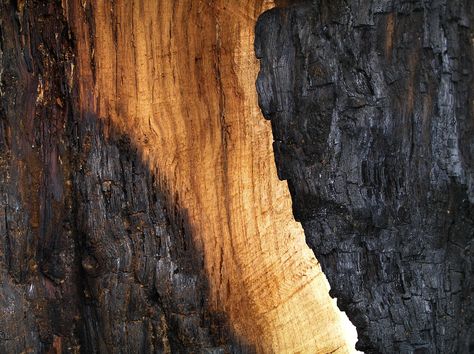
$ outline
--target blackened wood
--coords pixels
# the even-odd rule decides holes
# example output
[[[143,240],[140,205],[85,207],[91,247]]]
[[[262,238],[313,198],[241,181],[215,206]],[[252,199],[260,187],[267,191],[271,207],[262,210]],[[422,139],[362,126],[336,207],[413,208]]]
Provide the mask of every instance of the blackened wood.
[[[332,287],[331,294],[357,327],[359,336],[358,349],[373,353],[473,353],[473,297],[474,176],[473,171],[474,141],[473,49],[474,3],[468,0],[396,1],[364,1],[320,0],[269,11],[261,16],[257,25],[255,50],[262,63],[257,85],[261,109],[272,124],[276,159],[279,177],[287,180],[292,196],[295,217],[303,224],[308,242],[319,259]]]

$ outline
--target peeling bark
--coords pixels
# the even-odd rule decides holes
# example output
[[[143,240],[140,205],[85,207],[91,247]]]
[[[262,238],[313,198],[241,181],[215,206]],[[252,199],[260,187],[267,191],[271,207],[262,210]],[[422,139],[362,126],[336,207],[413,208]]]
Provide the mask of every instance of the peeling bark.
[[[262,15],[257,23],[255,50],[261,66],[257,84],[261,109],[272,124],[275,155],[279,178],[287,180],[293,200],[294,215],[303,225],[308,243],[315,253],[331,285],[331,294],[356,326],[359,334],[358,349],[371,353],[468,353],[473,351],[473,287],[474,185],[473,162],[474,145],[473,44],[474,8],[472,1],[329,1],[321,0],[269,11]]]

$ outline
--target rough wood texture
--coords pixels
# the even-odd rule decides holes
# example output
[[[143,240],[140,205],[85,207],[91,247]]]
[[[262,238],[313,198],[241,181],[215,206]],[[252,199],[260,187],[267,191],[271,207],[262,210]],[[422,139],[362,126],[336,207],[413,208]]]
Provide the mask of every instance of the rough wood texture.
[[[69,353],[151,353],[197,353],[246,352],[279,353],[349,352],[350,341],[341,327],[341,316],[328,294],[328,285],[311,251],[306,247],[301,227],[293,219],[287,186],[276,178],[269,125],[259,115],[254,83],[258,68],[253,52],[253,29],[258,14],[271,5],[258,1],[44,1],[2,1],[0,16],[0,73],[1,79],[0,174],[1,182],[0,235],[0,308],[0,352]]]
[[[198,247],[203,253],[204,268],[209,279],[209,299],[212,310],[226,313],[233,332],[259,352],[311,352],[344,351],[344,333],[340,326],[339,315],[330,300],[326,283],[313,255],[305,245],[300,226],[293,220],[288,188],[276,178],[269,125],[260,117],[254,84],[258,68],[253,52],[253,34],[255,21],[266,5],[261,1],[176,1],[93,1],[83,6],[76,2],[68,11],[78,47],[77,70],[80,83],[82,110],[96,112],[106,126],[112,126],[129,136],[154,175],[172,192],[179,207],[185,209],[190,222],[189,229]]]
[[[320,0],[268,12],[260,17],[256,32],[256,50],[261,66],[257,84],[262,111],[272,124],[279,178],[287,180],[293,200],[294,215],[303,223],[308,243],[315,252],[332,287],[332,293],[357,327],[359,336],[358,349],[371,353],[473,353],[473,293],[474,181],[473,168],[474,146],[474,110],[473,57],[474,2],[468,0],[452,1],[356,1]]]
[[[73,323],[79,307],[75,295],[79,292],[76,272],[71,270],[75,261],[74,253],[73,216],[67,205],[72,201],[72,189],[68,181],[67,159],[63,165],[58,158],[67,155],[65,124],[71,107],[63,98],[67,93],[67,88],[62,86],[66,73],[65,63],[71,58],[72,52],[67,40],[67,30],[63,21],[55,17],[45,21],[56,10],[57,6],[35,6],[35,14],[24,12],[21,2],[16,8],[11,2],[1,1],[0,6],[0,93],[1,97],[0,112],[0,264],[0,353],[17,353],[36,350],[42,352],[53,346],[61,346],[55,335],[74,331]],[[71,299],[71,303],[64,307],[63,297]],[[46,33],[59,34],[56,38]],[[74,340],[67,346],[76,346]]]
[[[1,3],[0,70],[1,75],[0,178],[0,236],[0,353],[169,353],[243,351],[246,347],[231,335],[225,314],[211,313],[207,305],[208,285],[200,254],[189,234],[185,232],[186,218],[179,210],[174,209],[149,169],[141,160],[129,137],[118,132],[110,132],[109,137],[105,137],[103,126],[94,112],[81,111],[75,97],[78,77],[74,78],[73,44],[61,7],[57,2],[30,2],[14,5],[9,1]]]

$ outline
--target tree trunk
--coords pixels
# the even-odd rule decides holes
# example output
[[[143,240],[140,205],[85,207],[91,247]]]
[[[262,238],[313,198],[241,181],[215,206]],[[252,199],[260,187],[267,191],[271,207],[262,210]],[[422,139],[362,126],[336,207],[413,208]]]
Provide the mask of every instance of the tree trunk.
[[[261,109],[272,124],[276,159],[279,177],[288,181],[295,217],[303,224],[307,241],[319,260],[332,288],[331,294],[357,327],[359,337],[358,349],[371,353],[470,353],[474,351],[473,289],[474,185],[473,163],[474,153],[474,83],[473,79],[474,37],[474,3],[468,0],[392,1],[321,0],[269,11],[260,17],[256,31],[256,51],[261,67],[257,84]]]
[[[0,0],[0,179],[0,353],[254,353],[348,353],[352,344],[342,329],[341,314],[328,294],[328,284],[292,215],[290,195],[285,184],[277,180],[271,147],[271,130],[259,113],[254,83],[259,66],[253,54],[253,32],[257,15],[273,4],[260,1],[122,1],[84,0],[16,1]]]

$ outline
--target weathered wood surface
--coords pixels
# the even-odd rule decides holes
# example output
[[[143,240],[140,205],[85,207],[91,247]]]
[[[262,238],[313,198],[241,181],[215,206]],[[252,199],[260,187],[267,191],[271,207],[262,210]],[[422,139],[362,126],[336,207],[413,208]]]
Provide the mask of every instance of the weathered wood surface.
[[[279,177],[288,181],[293,200],[294,215],[303,223],[308,243],[315,252],[329,281],[340,308],[346,311],[358,329],[360,349],[372,353],[472,353],[474,349],[473,289],[474,185],[473,163],[474,151],[474,85],[473,70],[474,48],[474,2],[468,0],[452,1],[356,1],[322,0],[309,2],[284,9],[274,9],[260,17],[256,32],[256,51],[261,67],[257,84],[262,111],[272,124],[277,165]]]
[[[328,295],[328,285],[313,255],[305,243],[301,227],[293,220],[290,197],[285,183],[277,180],[271,144],[271,131],[258,110],[254,81],[259,67],[253,53],[253,31],[257,16],[272,4],[261,1],[50,1],[2,1],[0,7],[0,119],[0,257],[0,352],[67,353],[133,353],[246,352],[279,353],[349,352],[337,308]]]
[[[203,265],[209,280],[209,303],[213,311],[226,313],[232,332],[259,352],[329,351],[336,350],[344,351],[344,332],[340,330],[339,315],[328,297],[326,281],[309,249],[305,245],[301,227],[293,220],[287,186],[276,178],[269,124],[262,119],[257,104],[255,81],[258,65],[253,52],[254,28],[257,16],[268,6],[261,1],[182,1],[178,2],[122,1],[93,1],[84,8],[77,3],[67,9],[78,46],[77,68],[80,84],[82,110],[95,112],[103,122],[128,135],[153,173],[173,194],[174,199],[188,214],[189,229],[197,246],[203,253]]]
[[[15,8],[11,2],[2,2],[1,7],[1,134],[0,285],[0,353],[159,353],[214,352],[240,350],[240,343],[232,337],[225,314],[211,313],[207,305],[208,283],[202,264],[202,256],[185,229],[187,220],[185,215],[173,205],[127,135],[117,131],[104,135],[104,125],[94,112],[80,110],[77,82],[82,79],[74,74],[74,41],[58,2],[28,2]]]

